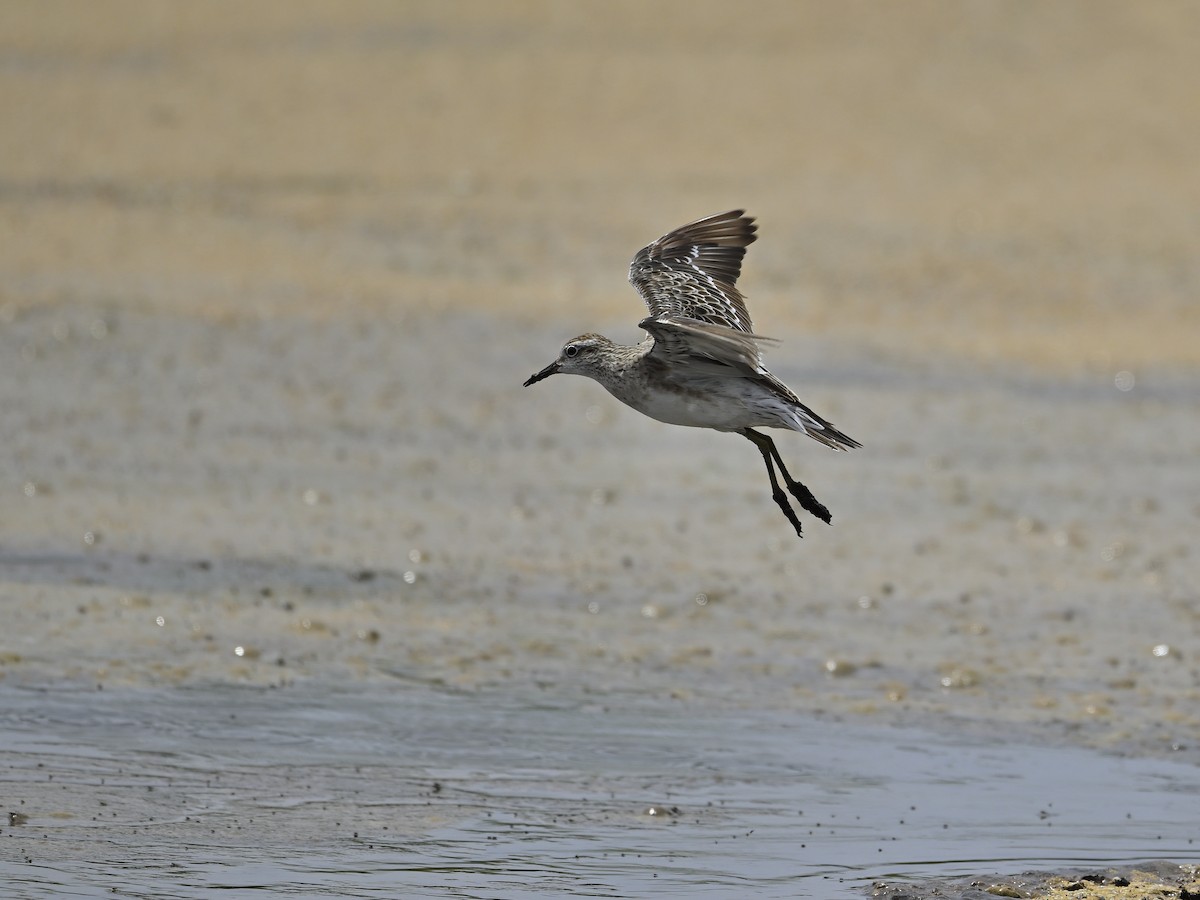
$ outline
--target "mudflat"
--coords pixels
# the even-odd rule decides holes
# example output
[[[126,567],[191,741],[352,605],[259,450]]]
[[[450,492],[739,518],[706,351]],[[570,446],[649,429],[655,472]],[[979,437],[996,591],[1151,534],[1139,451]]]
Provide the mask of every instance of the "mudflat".
[[[212,3],[5,4],[0,14],[0,352],[0,583],[5,607],[0,666],[4,690],[360,685],[364,690],[633,699],[665,711],[775,710],[1198,761],[1200,757],[1200,564],[1194,544],[1200,520],[1200,167],[1200,9],[1178,4],[533,4]],[[759,455],[744,439],[645,421],[581,378],[520,387],[580,331],[634,341],[643,307],[623,277],[633,251],[672,227],[732,207],[759,218],[741,281],[775,373],[864,448],[838,455],[798,435],[776,435],[786,462],[833,512],[833,528],[809,518],[799,541],[772,503]]]

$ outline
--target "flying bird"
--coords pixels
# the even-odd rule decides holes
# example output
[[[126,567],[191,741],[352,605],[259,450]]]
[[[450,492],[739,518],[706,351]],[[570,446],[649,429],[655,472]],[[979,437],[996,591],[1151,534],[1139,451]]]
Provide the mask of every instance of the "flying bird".
[[[736,285],[747,246],[756,240],[757,225],[743,210],[733,210],[684,225],[647,245],[634,256],[628,278],[651,312],[638,325],[650,336],[635,346],[624,346],[591,332],[564,343],[556,360],[523,382],[526,387],[558,373],[584,375],[598,382],[614,397],[641,413],[665,423],[742,434],[758,448],[766,465],[774,499],[799,536],[803,537],[801,523],[776,475],[776,467],[791,495],[803,509],[828,524],[832,516],[805,485],[790,476],[772,438],[754,428],[780,428],[803,433],[838,452],[862,446],[804,404],[762,364],[762,346],[771,340],[755,334],[745,300]]]

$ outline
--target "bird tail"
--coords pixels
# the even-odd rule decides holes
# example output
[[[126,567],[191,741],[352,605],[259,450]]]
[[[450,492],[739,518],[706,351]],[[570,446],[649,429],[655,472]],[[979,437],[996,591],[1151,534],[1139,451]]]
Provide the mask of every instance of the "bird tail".
[[[794,430],[803,432],[813,439],[837,451],[842,451],[862,447],[860,443],[839,430],[832,424],[802,404],[798,402],[793,410]]]

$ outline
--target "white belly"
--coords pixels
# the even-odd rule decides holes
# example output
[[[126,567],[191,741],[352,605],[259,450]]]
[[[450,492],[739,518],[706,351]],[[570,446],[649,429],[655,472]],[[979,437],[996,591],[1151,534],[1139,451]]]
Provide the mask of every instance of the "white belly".
[[[645,415],[667,424],[730,431],[767,424],[762,415],[756,415],[754,409],[746,404],[738,391],[722,390],[719,386],[716,390],[679,392],[672,390],[638,391],[629,395],[610,389],[613,396]],[[738,384],[737,380],[718,382],[721,387]]]

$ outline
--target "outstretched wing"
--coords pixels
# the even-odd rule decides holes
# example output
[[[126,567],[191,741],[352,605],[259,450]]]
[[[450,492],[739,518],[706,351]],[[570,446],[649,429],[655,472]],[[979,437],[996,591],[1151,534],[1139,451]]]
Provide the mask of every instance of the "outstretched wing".
[[[756,240],[756,224],[741,210],[733,210],[684,225],[646,246],[635,255],[629,270],[629,280],[645,301],[653,319],[684,318],[752,334],[752,323],[743,298],[735,286],[747,246]]]
[[[651,315],[638,324],[655,339],[651,355],[668,363],[674,372],[731,377],[753,377],[762,375],[759,345],[772,339],[695,319],[671,316],[655,317]]]

